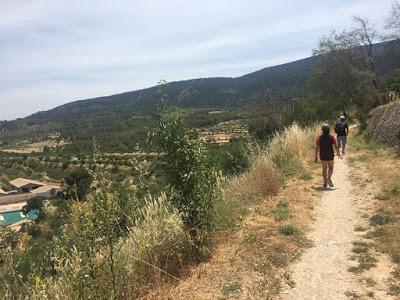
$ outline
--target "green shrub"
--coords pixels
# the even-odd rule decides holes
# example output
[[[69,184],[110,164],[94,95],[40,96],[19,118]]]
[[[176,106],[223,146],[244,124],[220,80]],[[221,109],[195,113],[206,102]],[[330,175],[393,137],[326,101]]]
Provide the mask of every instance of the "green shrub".
[[[33,211],[39,214],[38,215],[39,219],[45,218],[44,217],[43,209],[44,207],[44,198],[40,197],[35,197],[33,198],[28,200],[26,205],[22,208],[22,212],[26,215],[32,211]]]
[[[38,225],[34,224],[28,224],[26,227],[26,232],[31,236],[34,238],[36,238],[40,236],[42,232],[40,227]]]
[[[395,219],[391,216],[385,215],[380,215],[378,214],[371,217],[370,218],[370,224],[373,225],[384,225],[389,223],[393,221]]]
[[[20,237],[20,235],[16,233],[7,227],[3,226],[0,226],[0,265],[11,261],[11,260],[13,253],[12,253],[19,241]]]
[[[81,201],[85,200],[86,196],[89,192],[91,184],[93,180],[92,176],[87,170],[83,169],[75,169],[65,178],[65,182],[67,186],[65,190],[65,199],[71,199]]]
[[[209,230],[213,223],[212,218],[214,215],[214,203],[219,197],[218,176],[214,170],[206,163],[206,152],[204,146],[196,137],[196,132],[187,129],[184,125],[182,116],[177,110],[167,110],[161,106],[160,111],[160,116],[154,129],[150,135],[150,140],[161,155],[159,162],[168,186],[173,190],[170,197],[173,204],[181,214],[185,224],[189,232],[193,238],[199,250],[207,243]]]
[[[230,175],[235,174],[239,174],[245,171],[250,165],[250,144],[246,141],[231,141],[230,143],[219,145],[208,145],[207,150],[207,160],[215,169],[219,170],[225,174]]]
[[[300,230],[294,226],[292,225],[287,225],[285,226],[279,227],[279,229],[278,229],[281,234],[288,236],[296,235],[300,233]]]
[[[223,295],[228,296],[235,294],[238,294],[242,292],[242,285],[240,282],[236,281],[232,281],[228,282],[223,286],[222,291]]]

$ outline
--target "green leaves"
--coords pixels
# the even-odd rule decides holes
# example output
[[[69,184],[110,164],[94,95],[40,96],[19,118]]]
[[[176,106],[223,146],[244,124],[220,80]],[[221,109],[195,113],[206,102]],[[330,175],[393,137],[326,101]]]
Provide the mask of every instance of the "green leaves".
[[[204,242],[212,223],[213,207],[216,198],[219,197],[217,182],[217,175],[213,168],[208,165],[206,158],[206,150],[203,144],[199,140],[192,138],[196,136],[195,132],[186,128],[183,121],[182,115],[179,111],[160,105],[160,115],[155,127],[149,135],[150,140],[161,156],[160,163],[161,172],[166,177],[166,184],[169,188],[173,205],[177,208],[182,215],[185,224],[195,242],[198,246]]]

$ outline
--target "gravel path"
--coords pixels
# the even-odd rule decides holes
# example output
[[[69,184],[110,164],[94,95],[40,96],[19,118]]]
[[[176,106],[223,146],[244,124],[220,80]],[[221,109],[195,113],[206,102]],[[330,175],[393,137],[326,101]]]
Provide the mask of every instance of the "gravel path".
[[[286,300],[293,299],[319,299],[391,299],[382,291],[374,291],[373,293],[362,284],[359,276],[348,271],[349,267],[354,266],[355,262],[351,261],[353,242],[360,239],[360,234],[353,229],[362,220],[360,211],[362,203],[361,199],[365,199],[363,193],[360,194],[360,188],[353,185],[350,179],[350,169],[345,160],[338,159],[335,163],[333,179],[336,188],[325,191],[321,189],[322,198],[315,210],[315,221],[308,237],[315,245],[304,252],[300,261],[293,266],[292,279],[295,284],[293,289],[289,287],[281,292],[281,298]]]

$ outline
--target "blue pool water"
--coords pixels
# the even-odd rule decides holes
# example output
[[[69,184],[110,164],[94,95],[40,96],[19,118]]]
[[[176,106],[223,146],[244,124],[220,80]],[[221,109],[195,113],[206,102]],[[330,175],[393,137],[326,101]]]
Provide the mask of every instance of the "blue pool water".
[[[37,213],[32,211],[26,215],[23,214],[21,210],[16,210],[18,211],[11,211],[0,213],[0,225],[9,225],[17,222],[23,220],[34,220],[38,217]]]

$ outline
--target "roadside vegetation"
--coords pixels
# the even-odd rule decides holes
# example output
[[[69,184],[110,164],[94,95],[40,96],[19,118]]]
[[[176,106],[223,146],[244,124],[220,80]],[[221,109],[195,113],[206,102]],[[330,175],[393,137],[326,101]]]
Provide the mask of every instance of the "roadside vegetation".
[[[157,299],[164,297],[175,299],[185,299],[189,297],[204,299],[233,297],[244,298],[267,298],[276,295],[283,286],[293,284],[286,269],[299,255],[303,250],[313,244],[303,236],[307,230],[313,199],[311,187],[316,170],[311,162],[313,152],[310,148],[315,137],[315,128],[301,128],[296,124],[273,136],[269,145],[252,153],[248,169],[242,173],[224,178],[222,184],[222,198],[215,206],[216,224],[212,241],[213,256],[199,265],[193,265],[189,268],[187,276],[169,284],[165,283],[153,289],[147,299]],[[305,172],[309,176],[304,179]]]
[[[44,204],[43,217],[35,224],[27,226],[24,233],[17,234],[5,233],[2,242],[9,251],[1,266],[3,275],[2,290],[3,298],[26,297],[37,299],[67,299],[132,298],[145,295],[155,285],[177,279],[187,266],[209,259],[218,233],[222,230],[234,230],[247,214],[253,205],[277,194],[290,178],[303,177],[308,171],[304,163],[313,132],[293,125],[274,137],[266,148],[239,156],[221,169],[219,164],[210,163],[205,146],[192,138],[197,132],[186,129],[179,111],[162,109],[149,138],[158,154],[153,171],[149,173],[149,165],[136,165],[137,176],[131,178],[129,184],[121,184],[112,180],[111,171],[100,167],[89,170],[90,178],[85,172],[73,171],[66,178],[69,187],[61,199]],[[301,234],[295,225],[287,224],[275,232],[280,235],[293,237]],[[103,155],[97,149],[94,154],[94,160],[102,160]],[[7,245],[10,235],[16,237],[10,249]],[[276,205],[281,211],[286,204]],[[225,294],[234,289],[227,286]],[[213,148],[215,160],[218,155]]]
[[[40,153],[0,153],[0,184],[6,186],[10,179],[21,177],[43,180],[65,181],[68,188],[55,199],[47,201],[31,200],[24,209],[40,209],[40,218],[16,232],[0,226],[0,294],[3,299],[115,299],[156,298],[167,293],[173,298],[187,298],[196,294],[198,298],[247,296],[257,298],[266,298],[276,295],[283,284],[295,285],[285,268],[298,257],[303,248],[311,246],[305,235],[312,205],[311,185],[317,173],[309,163],[313,155],[314,141],[321,128],[311,125],[316,121],[332,121],[341,113],[352,115],[360,121],[361,129],[365,129],[369,110],[390,101],[386,96],[389,89],[395,88],[399,80],[394,74],[390,80],[379,76],[370,51],[375,35],[374,29],[365,19],[355,18],[356,24],[352,30],[332,34],[322,39],[313,56],[317,62],[312,72],[312,95],[291,101],[289,105],[275,106],[273,99],[268,98],[268,107],[251,118],[248,111],[240,113],[239,109],[211,115],[204,111],[182,111],[166,107],[162,100],[158,113],[152,112],[150,118],[131,118],[132,131],[117,130],[127,128],[116,122],[113,133],[117,144],[110,144],[106,135],[100,135],[101,150],[93,140],[93,132],[77,132],[77,128],[64,128],[68,145],[47,149]],[[399,161],[395,150],[388,149],[359,135],[354,137],[353,148],[359,155],[350,159],[355,166],[362,161],[383,188],[376,196],[377,206],[369,217],[370,228],[359,227],[358,231],[365,231],[374,243],[354,245],[354,257],[360,264],[352,270],[359,273],[375,264],[369,253],[371,248],[390,254],[397,268],[393,275],[392,293],[400,293],[400,210]],[[244,119],[254,139],[239,139],[223,145],[205,145],[199,138],[199,132],[191,127],[211,126],[233,119]],[[203,290],[193,291],[193,280],[204,280]],[[147,145],[145,150],[137,146],[139,140]],[[185,121],[194,116],[188,126]],[[130,153],[115,153],[122,150]],[[81,126],[88,125],[82,120]]]
[[[369,185],[373,182],[374,186],[374,205],[365,215],[368,219],[368,227],[363,229],[365,236],[371,242],[355,245],[354,251],[356,256],[360,263],[353,271],[360,272],[373,266],[376,261],[371,253],[372,250],[388,254],[394,266],[390,286],[390,293],[394,295],[400,295],[400,240],[399,236],[400,228],[400,178],[399,171],[400,163],[399,152],[397,148],[387,148],[378,142],[374,142],[364,134],[356,134],[352,137],[351,150],[355,155],[349,160],[353,169],[365,174],[368,177],[362,176],[356,177],[355,180],[358,184],[365,187]]]

